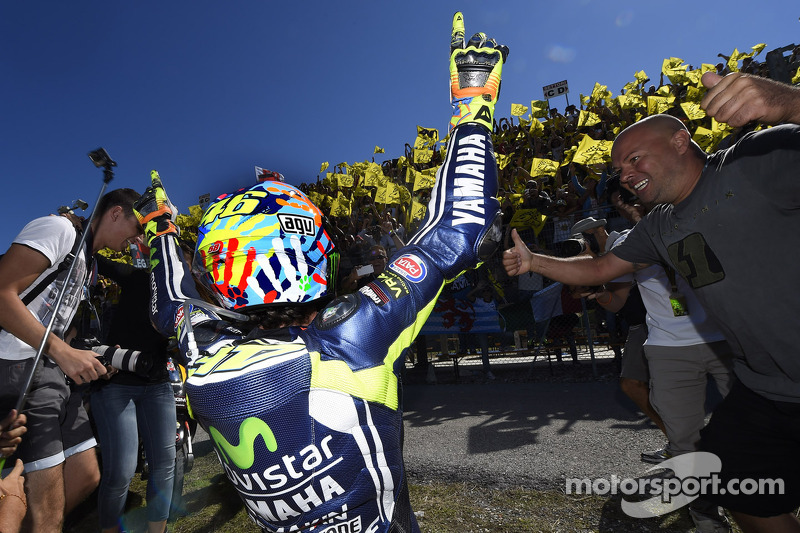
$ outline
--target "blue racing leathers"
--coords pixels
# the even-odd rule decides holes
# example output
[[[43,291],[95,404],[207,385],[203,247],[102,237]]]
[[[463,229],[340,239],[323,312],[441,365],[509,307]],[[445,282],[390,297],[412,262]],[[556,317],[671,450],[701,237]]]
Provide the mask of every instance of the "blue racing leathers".
[[[164,334],[177,335],[189,374],[185,388],[194,417],[212,438],[218,457],[231,483],[236,487],[252,519],[266,532],[419,532],[410,504],[402,455],[402,414],[399,383],[406,352],[427,319],[444,284],[474,266],[495,250],[500,238],[496,164],[488,130],[470,122],[454,129],[420,231],[392,257],[385,271],[374,281],[356,292],[335,299],[305,328],[245,331],[209,306],[184,304],[185,298],[199,298],[173,235],[159,236],[151,244],[153,321]]]

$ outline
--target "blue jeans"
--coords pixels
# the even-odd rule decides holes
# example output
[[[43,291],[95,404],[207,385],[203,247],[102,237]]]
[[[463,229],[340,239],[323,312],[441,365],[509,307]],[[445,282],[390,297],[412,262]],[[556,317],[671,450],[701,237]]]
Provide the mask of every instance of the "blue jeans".
[[[176,424],[175,405],[171,382],[141,386],[122,385],[110,383],[91,394],[91,408],[96,424],[102,460],[102,476],[98,496],[98,513],[101,528],[110,528],[121,524],[129,486],[137,465],[139,433],[142,439],[147,457],[150,472],[147,484],[146,507],[147,520],[152,523],[168,519],[174,477]]]

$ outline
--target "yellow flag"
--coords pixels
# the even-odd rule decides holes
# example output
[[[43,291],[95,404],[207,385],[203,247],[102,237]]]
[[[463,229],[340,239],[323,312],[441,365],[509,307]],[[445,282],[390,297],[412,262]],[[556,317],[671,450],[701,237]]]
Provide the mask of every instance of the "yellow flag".
[[[578,123],[578,127],[592,126],[600,122],[600,117],[596,114],[582,109],[579,113]]]
[[[344,195],[340,191],[336,198],[332,203],[330,211],[331,216],[338,217],[349,217],[351,213],[351,200]]]
[[[415,171],[415,178],[413,190],[415,192],[419,191],[417,190],[429,189],[433,187],[435,183],[435,175],[431,175],[428,173]]]
[[[693,88],[702,86],[701,79],[703,72],[698,69],[695,70],[687,71],[686,74],[688,84],[687,88]]]
[[[794,85],[800,83],[800,66],[797,71],[790,82]]]
[[[545,130],[544,125],[540,120],[534,118],[531,122],[531,125],[529,131],[532,134],[536,136],[542,136]]]
[[[564,151],[564,154],[562,159],[561,166],[566,166],[573,161],[574,156],[576,152],[577,148],[576,146],[571,146]]]
[[[517,209],[514,214],[510,222],[510,226],[516,228],[532,228],[536,236],[538,236],[545,224],[547,216],[542,214],[536,209]]]
[[[419,202],[415,200],[412,203],[411,217],[412,221],[421,219],[425,216],[426,210],[426,206]]]
[[[439,140],[439,133],[437,129],[433,128],[424,128],[417,125],[417,137],[414,144],[414,149],[425,148],[432,149]]]
[[[414,181],[413,192],[417,192],[419,190],[428,189],[432,187],[434,182],[432,181],[426,176],[420,172],[414,169],[409,168],[409,170],[414,176]]]
[[[584,135],[579,144],[572,160],[576,163],[586,165],[591,165],[605,162],[610,160],[612,141],[596,141],[587,135]]]
[[[666,112],[670,107],[667,97],[657,96],[647,96],[647,111],[648,115],[654,115]]]
[[[641,107],[645,105],[643,97],[639,94],[629,93],[618,96],[620,104],[623,109],[629,109],[637,107]]]
[[[354,184],[354,180],[352,175],[346,174],[335,174],[337,183],[340,188],[348,187],[352,187]]]
[[[670,88],[668,85],[663,85],[657,89],[656,94],[660,96],[666,97],[668,99],[672,96]]]
[[[606,99],[606,106],[616,115],[621,115],[621,108],[620,103],[618,97],[615,97]]]
[[[377,188],[374,199],[375,203],[386,204],[387,196],[387,187],[384,185]]]
[[[645,83],[650,79],[642,69],[634,74],[636,81],[641,84]]]
[[[742,60],[746,58],[751,58],[754,56],[755,52],[746,53],[742,52],[738,52],[738,50],[735,50],[733,56],[732,54],[731,59],[733,59],[737,61],[737,62]]]
[[[511,159],[512,158],[508,155],[504,154],[496,154],[496,158],[498,167],[500,169],[504,169],[509,163]]]
[[[374,150],[374,154],[383,153],[385,153],[385,150],[382,148],[376,145]]]
[[[764,49],[767,45],[765,43],[761,43],[752,47],[756,56],[760,54]]]
[[[676,57],[670,57],[669,59],[665,59],[661,64],[661,72],[675,85],[683,85],[686,80],[686,69],[689,67],[683,63],[683,59]]]
[[[428,163],[431,161],[433,154],[433,150],[420,148],[415,148],[413,151],[414,159],[414,163]]]
[[[410,166],[406,166],[405,182],[409,184],[413,184],[415,180],[415,173],[416,171]]]
[[[353,191],[353,196],[356,197],[360,197],[371,196],[372,192],[370,189],[365,188],[361,186],[356,186],[354,190]]]
[[[622,89],[622,93],[625,94],[632,92],[637,93],[641,92],[640,91],[639,85],[636,81],[632,81],[625,84]]]
[[[686,88],[686,95],[684,100],[690,102],[695,102],[699,103],[702,99],[705,93],[704,91],[696,87],[688,86]]]
[[[334,188],[338,186],[338,183],[336,178],[335,178],[333,173],[328,172],[323,180],[323,184],[331,188]]]
[[[727,135],[733,131],[733,128],[729,125],[727,123],[719,122],[716,119],[712,118],[712,130],[715,134],[717,142],[717,144]]]
[[[705,117],[705,113],[700,106],[699,102],[693,101],[688,101],[680,104],[680,106],[683,110],[687,117],[691,120],[697,120],[701,119]]]
[[[400,191],[401,187],[396,184],[390,181],[387,185],[387,191],[386,204],[399,204],[401,199],[401,193]]]
[[[596,82],[591,95],[591,100],[595,102],[611,98],[611,93],[606,85],[602,85]]]
[[[531,102],[531,118],[547,118],[549,111],[549,105],[547,101],[533,100]]]
[[[407,188],[401,185],[396,185],[399,195],[400,203],[405,204],[409,203],[411,200],[411,195]]]
[[[553,160],[540,158],[534,158],[532,164],[530,173],[532,177],[547,176],[555,177],[557,171],[559,167],[559,163]]]
[[[521,104],[517,104],[513,103],[511,105],[511,114],[512,116],[516,116],[518,117],[523,115],[528,112],[528,107]]]
[[[716,144],[715,135],[713,131],[703,127],[699,126],[695,131],[692,137],[695,142],[697,142],[700,147],[707,152],[711,152]]]
[[[329,167],[329,163],[326,161],[321,164],[320,170],[319,172],[320,174],[324,172]]]
[[[365,178],[363,184],[365,186],[376,187],[380,185],[380,182],[383,176],[382,168],[377,163],[371,162],[367,167],[365,174]]]
[[[677,85],[682,85],[686,83],[687,79],[686,70],[687,72],[688,65],[684,64],[682,59],[676,58],[664,59],[662,66],[662,73],[667,76],[671,83]]]
[[[736,47],[731,54],[727,62],[728,69],[732,72],[739,72],[738,63],[738,59],[739,53]]]

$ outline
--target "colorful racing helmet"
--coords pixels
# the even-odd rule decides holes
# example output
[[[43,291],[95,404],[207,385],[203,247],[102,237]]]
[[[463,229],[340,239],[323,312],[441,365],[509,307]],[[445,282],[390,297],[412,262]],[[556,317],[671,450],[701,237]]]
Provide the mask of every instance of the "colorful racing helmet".
[[[198,237],[193,269],[221,306],[230,309],[251,308],[262,305],[310,302],[328,295],[328,254],[333,250],[333,244],[323,227],[322,213],[303,192],[293,186],[277,181],[266,181],[227,195],[220,196],[205,212],[198,227]]]

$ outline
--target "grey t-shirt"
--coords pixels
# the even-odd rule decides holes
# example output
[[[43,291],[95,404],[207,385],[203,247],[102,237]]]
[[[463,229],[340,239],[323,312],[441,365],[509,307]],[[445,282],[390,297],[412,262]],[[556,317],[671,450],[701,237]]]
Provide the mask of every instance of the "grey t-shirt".
[[[768,398],[779,401],[800,402],[800,211],[800,126],[785,125],[747,135],[732,147],[711,156],[697,185],[688,198],[677,205],[660,205],[648,214],[632,231],[624,243],[611,251],[628,262],[669,264],[686,279],[705,308],[715,319],[738,356],[735,367],[736,374],[747,387]]]

